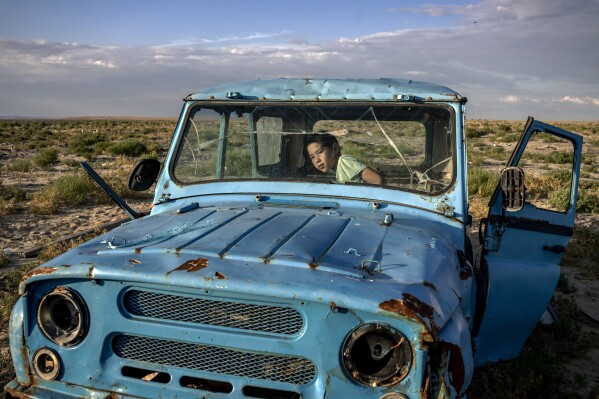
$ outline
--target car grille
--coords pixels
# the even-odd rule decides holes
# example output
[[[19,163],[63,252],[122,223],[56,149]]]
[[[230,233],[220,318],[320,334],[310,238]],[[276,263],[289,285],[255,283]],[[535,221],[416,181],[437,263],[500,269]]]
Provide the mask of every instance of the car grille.
[[[131,314],[137,316],[227,327],[269,333],[290,335],[297,334],[303,327],[303,317],[297,310],[288,307],[260,305],[184,296],[137,290],[130,290],[125,295],[123,300],[125,309]]]
[[[223,374],[302,385],[310,383],[316,376],[316,367],[310,360],[303,358],[259,353],[228,349],[222,347],[197,344],[122,334],[114,337],[112,344],[114,353],[121,358],[195,370]]]

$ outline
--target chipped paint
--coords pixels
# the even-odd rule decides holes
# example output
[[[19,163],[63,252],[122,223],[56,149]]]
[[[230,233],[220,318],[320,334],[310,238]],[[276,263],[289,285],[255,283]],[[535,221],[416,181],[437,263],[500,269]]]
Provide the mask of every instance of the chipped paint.
[[[403,300],[394,299],[386,301],[380,304],[379,307],[383,310],[403,316],[417,321],[425,327],[429,333],[435,336],[439,333],[439,328],[436,324],[434,318],[434,312],[432,307],[411,294],[407,293],[402,293]]]
[[[215,275],[217,278],[222,280],[223,279],[227,279],[227,277],[223,274],[222,273],[217,271],[215,274]]]
[[[41,275],[47,275],[52,273],[56,271],[58,269],[55,267],[39,267],[41,268],[36,268],[32,270],[27,273],[22,277],[21,282],[24,282],[29,279],[36,276]]]
[[[439,379],[439,383],[434,385],[440,392],[433,392],[431,397],[430,386],[430,374],[423,382],[423,386],[421,392],[421,397],[425,398],[432,397],[437,397],[442,394],[442,391],[448,389],[452,391],[443,394],[453,397],[460,397],[466,380],[466,370],[461,348],[457,345],[452,343],[442,341],[438,341],[432,345],[428,355],[429,368],[435,375]]]
[[[197,258],[199,259],[190,260],[184,263],[180,266],[168,272],[167,271],[167,275],[173,272],[178,271],[182,271],[193,272],[201,270],[207,267],[208,267],[208,259],[204,258]]]

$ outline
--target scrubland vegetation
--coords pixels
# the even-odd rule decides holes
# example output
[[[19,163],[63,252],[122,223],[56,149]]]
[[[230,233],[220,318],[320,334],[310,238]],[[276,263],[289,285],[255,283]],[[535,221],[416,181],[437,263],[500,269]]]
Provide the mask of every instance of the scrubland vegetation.
[[[105,204],[111,206],[106,196],[81,170],[78,162],[87,161],[126,199],[150,198],[148,193],[134,193],[127,189],[128,172],[139,157],[163,159],[175,125],[175,120],[52,120],[44,121],[0,120],[0,219],[3,229],[9,228],[2,218],[6,216],[33,213],[39,215],[57,214],[65,209],[84,205]],[[518,359],[478,369],[469,393],[472,398],[528,398],[545,397],[599,398],[599,384],[590,380],[584,373],[568,373],[566,365],[574,359],[584,359],[592,349],[599,349],[599,335],[585,326],[585,317],[571,296],[576,291],[566,276],[561,277],[555,303],[561,315],[560,321],[553,326],[537,328]],[[598,280],[599,273],[599,228],[596,223],[599,212],[599,122],[562,122],[555,125],[585,136],[577,209],[580,214],[592,216],[595,223],[578,225],[562,264],[566,267],[580,267],[580,278]],[[524,126],[522,122],[475,120],[467,122],[470,210],[475,220],[486,215],[486,207],[499,179],[499,172],[509,157]],[[567,167],[571,161],[562,149],[564,144],[541,135],[526,157],[524,164],[525,173],[535,178],[527,178],[527,193],[530,199],[552,209],[561,210],[567,202],[570,177]],[[22,274],[31,268],[81,242],[75,242],[49,246],[34,260],[17,266],[4,251],[4,244],[0,240],[0,332],[6,332],[9,312],[16,299],[16,288]],[[0,388],[13,376],[8,351],[3,350],[0,357]],[[7,334],[0,334],[0,348],[7,348]],[[359,153],[359,145],[346,150]]]

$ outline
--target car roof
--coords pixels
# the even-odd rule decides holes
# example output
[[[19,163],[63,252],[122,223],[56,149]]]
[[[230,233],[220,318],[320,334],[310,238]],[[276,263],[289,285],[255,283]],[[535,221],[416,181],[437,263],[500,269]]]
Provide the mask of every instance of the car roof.
[[[379,79],[336,79],[314,78],[278,78],[280,79],[244,81],[223,84],[209,88],[205,88],[188,96],[185,101],[200,100],[264,100],[329,101],[349,100],[370,101],[467,101],[456,92],[444,86],[431,83],[402,79],[383,78]]]

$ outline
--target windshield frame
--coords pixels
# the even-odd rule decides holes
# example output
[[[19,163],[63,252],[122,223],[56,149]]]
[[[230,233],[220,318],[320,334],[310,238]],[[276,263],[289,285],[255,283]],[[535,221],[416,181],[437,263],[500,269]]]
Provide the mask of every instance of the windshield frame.
[[[252,109],[268,107],[341,107],[345,108],[354,107],[390,108],[423,107],[440,109],[449,113],[447,124],[451,139],[451,178],[444,188],[433,192],[429,192],[402,187],[385,185],[380,187],[391,190],[410,192],[435,197],[441,196],[455,186],[458,172],[457,161],[458,156],[456,110],[450,103],[436,101],[414,103],[383,101],[256,101],[232,100],[228,101],[214,100],[198,100],[196,101],[188,101],[178,131],[177,138],[172,147],[172,153],[169,159],[168,170],[171,178],[177,185],[188,186],[218,183],[252,181],[257,183],[264,182],[298,183],[335,184],[343,184],[351,186],[369,184],[347,182],[343,183],[325,182],[315,182],[308,179],[302,179],[258,178],[252,177],[202,180],[192,181],[183,181],[177,178],[175,171],[175,166],[182,147],[182,141],[192,122],[191,117],[198,108],[208,108],[212,109],[220,107],[227,109],[241,108]],[[222,131],[223,123],[220,128]]]

